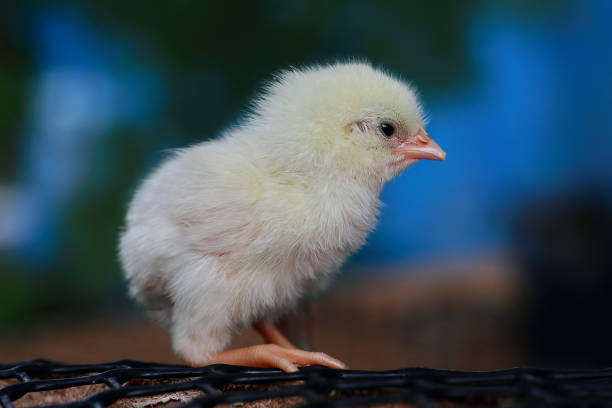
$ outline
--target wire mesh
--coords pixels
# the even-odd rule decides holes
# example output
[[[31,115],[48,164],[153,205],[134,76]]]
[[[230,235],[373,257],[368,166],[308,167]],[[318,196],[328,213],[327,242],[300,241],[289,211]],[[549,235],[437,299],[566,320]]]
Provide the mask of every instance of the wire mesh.
[[[475,372],[440,370],[425,368],[410,368],[388,371],[338,370],[315,366],[301,368],[297,373],[287,373],[274,369],[216,365],[197,368],[125,360],[100,364],[65,364],[40,359],[24,362],[0,365],[0,404],[5,408],[39,405],[55,407],[140,407],[177,404],[186,407],[212,407],[217,405],[270,407],[285,406],[320,407],[385,406],[448,407],[497,407],[501,406],[526,407],[612,407],[612,369],[580,370],[554,370],[515,368],[501,371]]]

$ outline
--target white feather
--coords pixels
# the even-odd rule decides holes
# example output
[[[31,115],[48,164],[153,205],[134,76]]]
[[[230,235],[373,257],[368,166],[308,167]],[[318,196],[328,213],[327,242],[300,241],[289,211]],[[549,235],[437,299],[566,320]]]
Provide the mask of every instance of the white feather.
[[[390,117],[412,131],[420,126],[421,110],[414,92],[404,83],[364,63],[344,63],[283,72],[271,83],[239,127],[228,130],[220,138],[177,151],[160,165],[139,187],[130,205],[120,243],[120,256],[132,296],[145,307],[154,318],[171,330],[173,347],[180,356],[194,364],[206,362],[215,353],[227,346],[234,331],[257,320],[282,314],[294,305],[304,292],[322,287],[350,254],[364,244],[367,235],[375,226],[381,188],[399,170],[391,165],[391,155],[379,138],[351,126],[360,119]]]

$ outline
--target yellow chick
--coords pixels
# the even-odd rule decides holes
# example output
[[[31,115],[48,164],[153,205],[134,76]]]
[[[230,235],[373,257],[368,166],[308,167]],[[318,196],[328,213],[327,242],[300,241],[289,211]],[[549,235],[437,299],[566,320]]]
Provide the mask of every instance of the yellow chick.
[[[154,319],[170,330],[174,351],[189,364],[202,365],[219,362],[238,365],[274,367],[290,372],[299,366],[317,364],[340,368],[346,367],[343,363],[325,354],[296,349],[272,322],[291,309],[305,292],[322,289],[349,255],[363,245],[368,234],[375,227],[381,190],[386,182],[420,159],[443,160],[446,153],[425,133],[421,107],[414,91],[400,80],[366,63],[338,63],[284,71],[267,85],[239,126],[225,130],[219,138],[176,151],[143,181],[131,201],[120,241],[120,259],[129,283],[130,293]],[[270,343],[225,351],[235,331],[247,326],[254,326]]]

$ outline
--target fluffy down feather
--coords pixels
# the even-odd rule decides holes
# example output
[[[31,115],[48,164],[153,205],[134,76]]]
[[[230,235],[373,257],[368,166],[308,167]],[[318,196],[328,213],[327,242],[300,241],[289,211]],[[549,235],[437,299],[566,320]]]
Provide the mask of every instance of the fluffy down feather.
[[[171,331],[174,350],[191,364],[203,364],[228,345],[234,331],[262,319],[273,318],[293,307],[303,293],[323,287],[348,256],[364,244],[367,234],[375,227],[381,189],[388,180],[418,159],[398,156],[397,148],[409,144],[423,126],[421,109],[414,91],[401,81],[365,63],[341,63],[286,71],[277,76],[254,103],[241,124],[224,132],[219,138],[174,152],[138,188],[129,206],[125,227],[120,239],[120,258],[132,295],[154,318]],[[384,121],[393,124],[396,133],[395,140],[381,133],[380,124]]]

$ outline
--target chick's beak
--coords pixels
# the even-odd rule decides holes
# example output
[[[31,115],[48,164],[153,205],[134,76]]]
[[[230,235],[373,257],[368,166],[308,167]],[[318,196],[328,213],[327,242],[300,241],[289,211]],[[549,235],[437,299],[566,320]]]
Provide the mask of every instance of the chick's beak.
[[[426,132],[422,126],[415,135],[410,137],[394,149],[393,152],[405,159],[410,159],[417,160],[421,159],[438,160],[445,160],[446,154],[434,140]]]

